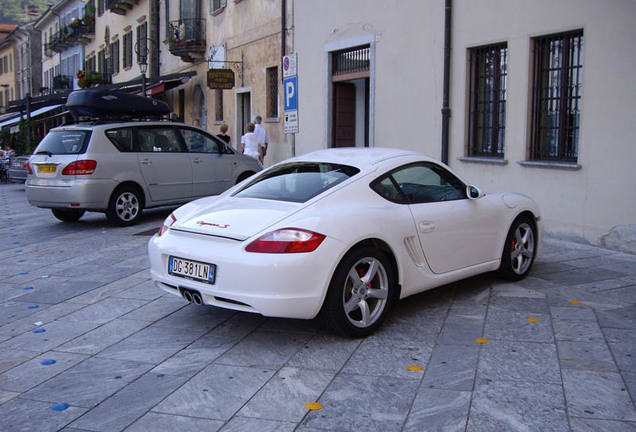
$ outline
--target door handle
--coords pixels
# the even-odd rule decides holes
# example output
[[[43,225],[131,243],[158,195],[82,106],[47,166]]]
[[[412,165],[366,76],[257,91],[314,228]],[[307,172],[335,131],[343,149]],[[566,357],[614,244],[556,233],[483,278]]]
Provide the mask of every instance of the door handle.
[[[139,163],[146,165],[151,165],[152,162],[148,159],[145,159],[143,160]]]
[[[419,231],[422,233],[429,233],[435,230],[435,225],[433,222],[427,221],[422,221],[424,222],[419,222]]]

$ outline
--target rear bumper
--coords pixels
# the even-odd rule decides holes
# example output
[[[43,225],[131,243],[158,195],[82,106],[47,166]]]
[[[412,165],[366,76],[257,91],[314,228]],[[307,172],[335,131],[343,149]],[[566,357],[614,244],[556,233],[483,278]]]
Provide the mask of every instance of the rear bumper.
[[[76,179],[64,185],[43,184],[39,184],[31,179],[27,179],[26,184],[26,193],[27,199],[31,205],[44,208],[68,208],[101,211],[105,211],[108,206],[111,194],[116,185],[115,181],[109,180],[99,180],[93,179],[89,180],[81,179]]]

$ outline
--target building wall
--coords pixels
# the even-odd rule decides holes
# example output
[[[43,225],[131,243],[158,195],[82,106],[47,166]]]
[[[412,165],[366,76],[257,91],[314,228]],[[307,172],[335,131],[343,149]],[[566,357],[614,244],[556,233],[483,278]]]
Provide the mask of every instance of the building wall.
[[[597,244],[609,243],[615,235],[612,231],[615,227],[628,228],[624,235],[631,230],[632,241],[636,240],[636,194],[632,185],[636,184],[636,172],[633,168],[636,152],[633,138],[636,134],[636,124],[632,119],[636,101],[636,88],[631,71],[636,70],[636,50],[632,42],[636,37],[636,3],[629,0],[562,0],[558,2],[543,0],[504,2],[493,0],[454,0],[453,5],[453,47],[452,60],[450,165],[490,191],[515,190],[528,194],[538,201],[542,210],[546,229],[551,233]],[[579,143],[578,170],[552,169],[548,167],[532,168],[516,163],[525,160],[529,141],[531,93],[531,38],[578,29],[584,30],[581,130]],[[457,158],[465,155],[467,58],[467,48],[499,42],[508,42],[508,84],[505,153],[506,165],[488,165],[459,162]],[[628,249],[628,238],[624,238],[620,247]]]
[[[455,0],[452,4],[452,30],[449,165],[486,191],[516,190],[532,196],[542,208],[545,229],[551,234],[636,252],[636,196],[631,185],[636,184],[636,171],[631,167],[636,155],[633,138],[636,132],[636,122],[631,120],[636,101],[636,88],[631,81],[636,62],[636,51],[632,43],[636,35],[636,3],[630,0],[585,0],[539,1]],[[294,2],[294,50],[298,53],[298,97],[299,133],[295,135],[296,154],[300,154],[330,145],[331,110],[330,51],[368,43],[371,47],[369,145],[417,150],[441,158],[441,120],[444,49],[444,2],[440,0],[346,1],[326,0],[318,7],[308,2]],[[526,160],[529,141],[531,38],[576,29],[584,30],[583,96],[577,170],[523,166],[518,163]],[[466,156],[467,61],[469,48],[500,42],[508,42],[508,80],[504,164],[474,163],[458,160]]]
[[[2,62],[2,67],[0,75],[0,92],[2,96],[0,98],[0,112],[2,113],[6,112],[9,101],[13,100],[15,93],[15,64],[14,49],[12,43],[2,43],[0,46],[0,62]]]

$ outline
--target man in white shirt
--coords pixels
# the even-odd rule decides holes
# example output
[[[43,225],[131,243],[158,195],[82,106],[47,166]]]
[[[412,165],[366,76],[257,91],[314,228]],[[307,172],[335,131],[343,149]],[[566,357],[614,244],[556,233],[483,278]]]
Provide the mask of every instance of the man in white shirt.
[[[268,135],[267,131],[261,124],[262,120],[262,116],[256,116],[254,120],[255,126],[254,133],[258,135],[259,139],[262,149],[262,155],[263,161],[267,152],[268,144]]]

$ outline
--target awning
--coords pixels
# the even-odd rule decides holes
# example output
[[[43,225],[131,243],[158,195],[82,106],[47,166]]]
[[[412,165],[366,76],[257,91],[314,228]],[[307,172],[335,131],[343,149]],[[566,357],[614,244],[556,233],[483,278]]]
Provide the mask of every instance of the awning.
[[[56,105],[47,106],[37,109],[30,113],[30,116],[32,119],[36,117],[63,106],[61,103]],[[22,117],[18,114],[13,118],[0,123],[0,129],[7,126],[11,126],[19,122]]]
[[[172,89],[188,82],[191,77],[183,77],[178,79],[165,80],[155,83],[150,86],[146,88],[146,96],[153,96],[164,92]]]

